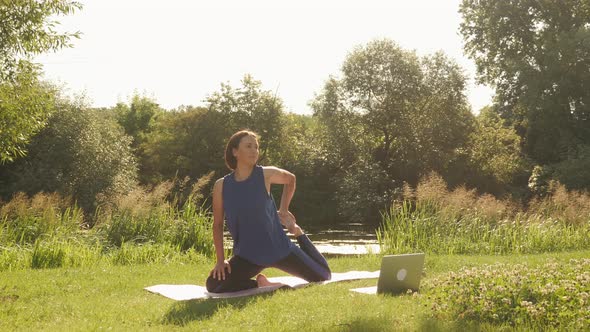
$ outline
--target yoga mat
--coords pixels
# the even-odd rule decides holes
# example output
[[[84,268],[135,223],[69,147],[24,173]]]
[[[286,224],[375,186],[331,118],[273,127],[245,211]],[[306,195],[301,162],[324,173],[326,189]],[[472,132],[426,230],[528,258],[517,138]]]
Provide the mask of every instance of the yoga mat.
[[[281,287],[279,286],[273,286],[254,288],[236,292],[222,293],[209,293],[204,286],[190,285],[183,285],[161,284],[143,288],[150,292],[155,293],[171,299],[180,301],[185,300],[219,298],[230,298],[254,295],[264,293],[271,292]],[[332,273],[331,280],[311,283],[321,285],[340,281],[364,279],[378,278],[380,271],[349,271],[342,273]],[[289,276],[283,277],[278,277],[268,278],[272,282],[279,282],[290,286],[294,288],[299,288],[311,284],[300,278]]]
[[[377,286],[370,286],[372,287],[367,287],[351,289],[349,290],[351,291],[364,294],[377,294]]]

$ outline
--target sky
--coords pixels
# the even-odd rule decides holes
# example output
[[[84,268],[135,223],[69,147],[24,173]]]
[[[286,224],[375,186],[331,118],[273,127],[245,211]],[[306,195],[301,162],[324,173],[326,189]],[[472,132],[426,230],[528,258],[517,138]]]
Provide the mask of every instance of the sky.
[[[348,53],[355,48],[376,39],[389,38],[407,50],[415,50],[420,57],[441,50],[461,66],[469,79],[466,94],[474,112],[491,102],[493,89],[475,83],[475,64],[463,54],[463,42],[458,30],[461,18],[458,12],[460,0],[362,0],[356,1],[314,0],[281,1],[265,0],[83,0],[83,9],[68,16],[58,16],[59,31],[82,32],[81,38],[72,40],[73,47],[35,57],[44,66],[44,78],[63,85],[68,95],[84,95],[93,107],[112,107],[118,102],[128,102],[134,93],[154,98],[165,110],[184,105],[203,106],[205,98],[220,89],[222,83],[228,83],[235,87],[241,86],[240,80],[248,73],[261,82],[263,89],[272,91],[283,100],[286,112],[311,114],[309,103],[322,89],[330,75],[341,77],[340,69]]]

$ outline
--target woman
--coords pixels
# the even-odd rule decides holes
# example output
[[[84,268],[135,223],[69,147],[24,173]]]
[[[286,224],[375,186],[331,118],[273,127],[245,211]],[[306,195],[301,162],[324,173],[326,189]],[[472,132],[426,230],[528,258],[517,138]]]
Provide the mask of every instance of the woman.
[[[217,262],[206,282],[208,292],[222,293],[279,284],[270,282],[261,272],[264,268],[273,267],[309,281],[321,281],[330,279],[331,273],[326,260],[318,251],[296,223],[295,218],[288,208],[296,187],[295,175],[285,170],[274,167],[264,167],[257,165],[259,154],[257,135],[250,131],[244,130],[236,133],[231,137],[226,147],[225,156],[226,165],[233,172],[216,181],[213,190],[213,236]],[[227,220],[227,225],[234,242],[233,250],[234,256],[227,261],[224,256],[223,239],[223,219]],[[280,206],[278,212],[270,191],[271,184],[284,184]],[[299,246],[293,244],[285,233],[281,225],[285,226],[296,238]]]

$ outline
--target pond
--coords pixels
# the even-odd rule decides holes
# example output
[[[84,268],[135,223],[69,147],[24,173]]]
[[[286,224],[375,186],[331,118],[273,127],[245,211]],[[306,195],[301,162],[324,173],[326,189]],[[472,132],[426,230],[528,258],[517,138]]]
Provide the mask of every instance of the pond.
[[[309,237],[316,246],[320,252],[326,255],[352,255],[372,253],[379,253],[379,247],[376,234],[377,226],[358,223],[342,223],[344,224],[324,225],[319,225],[316,227],[311,226],[303,227]]]
[[[373,253],[380,253],[380,248],[377,240],[376,231],[378,226],[359,223],[340,223],[342,224],[318,225],[302,225],[302,227],[311,240],[321,253],[327,256],[354,255]],[[228,247],[232,247],[232,238],[227,230],[224,234],[224,241]],[[291,240],[296,243],[294,237],[290,236]]]

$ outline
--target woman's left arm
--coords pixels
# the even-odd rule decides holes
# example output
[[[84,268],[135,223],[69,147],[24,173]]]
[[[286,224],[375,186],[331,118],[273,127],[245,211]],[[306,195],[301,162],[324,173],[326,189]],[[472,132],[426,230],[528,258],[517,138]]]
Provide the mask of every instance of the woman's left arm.
[[[284,184],[279,210],[280,213],[287,213],[289,209],[290,202],[294,195],[296,187],[296,179],[295,175],[283,169],[278,168],[273,166],[265,166],[264,169],[265,181],[267,185],[267,190],[271,190],[270,189],[271,184]]]

